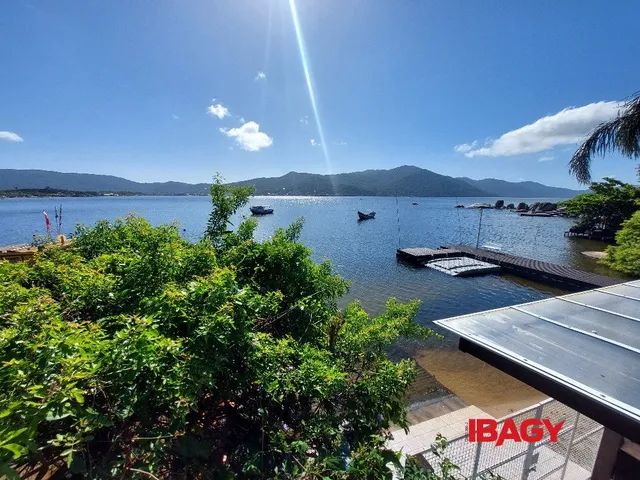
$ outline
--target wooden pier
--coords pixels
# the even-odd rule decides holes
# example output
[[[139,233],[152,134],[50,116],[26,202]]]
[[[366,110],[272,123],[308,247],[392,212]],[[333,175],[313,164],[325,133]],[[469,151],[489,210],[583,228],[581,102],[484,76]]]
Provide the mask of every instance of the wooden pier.
[[[34,256],[37,251],[37,248],[27,245],[15,245],[13,246],[8,246],[0,247],[0,260],[6,260],[10,262],[18,262],[25,261],[30,259]]]
[[[583,271],[570,267],[489,250],[462,245],[456,245],[436,249],[410,248],[397,250],[397,258],[415,264],[423,264],[432,259],[453,256],[465,256],[499,265],[503,272],[530,279],[546,284],[574,291],[578,291],[608,286],[620,283],[624,280]]]
[[[564,232],[564,236],[567,237],[585,238],[591,240],[598,240],[608,242],[614,240],[615,236],[612,232],[605,232],[601,230],[587,230],[583,232],[577,232],[569,230]]]
[[[444,258],[458,256],[462,256],[462,252],[453,248],[441,247],[437,249],[425,248],[410,248],[398,249],[396,253],[397,257],[405,261],[418,265],[424,265],[427,261]]]

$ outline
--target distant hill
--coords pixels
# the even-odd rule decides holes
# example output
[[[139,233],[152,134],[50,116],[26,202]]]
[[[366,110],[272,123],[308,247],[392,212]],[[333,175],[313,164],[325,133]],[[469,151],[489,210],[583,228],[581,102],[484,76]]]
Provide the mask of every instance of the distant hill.
[[[571,197],[582,192],[580,191],[558,187],[547,186],[537,182],[528,181],[518,182],[510,182],[492,178],[479,180],[475,180],[464,177],[459,178],[471,185],[488,192],[494,192],[493,196],[516,197],[528,198],[543,197],[557,198],[566,197]]]
[[[357,172],[327,175],[291,172],[279,177],[253,179],[234,183],[236,185],[255,185],[257,195],[297,195],[404,196],[441,197],[446,196],[469,197],[514,197],[518,198],[541,197],[568,198],[580,192],[574,190],[547,186],[534,182],[510,182],[493,179],[476,180],[446,176],[414,166],[402,166],[387,170],[368,170]],[[172,182],[140,183],[109,175],[67,173],[39,170],[0,169],[0,190],[29,189],[43,189],[68,190],[84,192],[128,192],[149,195],[206,195],[210,185],[205,183],[195,184]]]
[[[27,189],[41,189],[48,188],[58,190],[67,190],[87,192],[128,192],[149,195],[204,195],[208,193],[209,185],[204,183],[198,184],[192,184],[176,182],[141,183],[110,175],[102,175],[79,173],[65,173],[41,170],[0,169],[0,190]]]
[[[402,166],[388,170],[369,170],[358,172],[330,175],[326,175],[291,172],[280,177],[258,178],[234,183],[238,185],[255,185],[257,195],[342,195],[413,196],[436,197],[448,196],[469,197],[507,197],[530,198],[538,197],[569,198],[581,192],[565,188],[553,187],[534,182],[511,182],[493,179],[475,180],[467,178],[457,178],[441,175],[431,171],[413,166]]]
[[[32,197],[93,197],[101,195],[99,192],[83,192],[67,190],[63,190],[47,188],[41,189],[22,189],[0,190],[0,198],[9,198]]]
[[[277,194],[294,195],[346,195],[365,196],[369,195],[386,196],[485,196],[486,192],[463,181],[451,177],[440,175],[431,171],[412,166],[403,166],[388,170],[369,170],[358,172],[328,175],[291,172],[280,177],[268,178],[258,178],[235,183],[239,185],[253,184],[256,188],[256,194],[261,195]]]

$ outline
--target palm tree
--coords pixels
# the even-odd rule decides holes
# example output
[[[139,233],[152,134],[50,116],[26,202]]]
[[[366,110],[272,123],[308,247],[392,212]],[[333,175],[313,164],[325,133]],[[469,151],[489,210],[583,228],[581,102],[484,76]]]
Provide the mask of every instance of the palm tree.
[[[592,157],[596,155],[604,156],[606,152],[617,150],[631,158],[640,158],[640,92],[624,104],[617,118],[598,126],[578,149],[570,161],[570,172],[575,175],[579,182],[586,184],[591,182],[590,167]],[[638,171],[640,175],[640,167]]]

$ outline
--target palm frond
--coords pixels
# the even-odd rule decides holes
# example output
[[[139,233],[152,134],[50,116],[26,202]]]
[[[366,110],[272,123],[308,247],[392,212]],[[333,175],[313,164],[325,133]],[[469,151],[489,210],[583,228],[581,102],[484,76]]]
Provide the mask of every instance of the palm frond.
[[[626,104],[624,114],[621,118],[621,122],[617,134],[616,140],[621,153],[631,158],[636,158],[640,157],[640,96],[638,96]]]
[[[592,159],[595,155],[603,156],[608,152],[619,150],[622,154],[631,158],[640,158],[640,95],[636,94],[632,99],[626,102],[617,118],[608,122],[599,125],[577,150],[571,159],[569,165],[570,172],[582,183],[587,183],[591,182],[590,167]]]

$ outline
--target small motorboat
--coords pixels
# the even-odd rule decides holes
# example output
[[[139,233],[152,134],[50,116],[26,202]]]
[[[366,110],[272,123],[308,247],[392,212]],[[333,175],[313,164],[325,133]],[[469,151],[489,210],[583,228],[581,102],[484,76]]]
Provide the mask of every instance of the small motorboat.
[[[466,207],[462,204],[459,204],[454,207],[456,208],[464,208]]]
[[[268,208],[264,206],[258,205],[260,206],[252,206],[251,205],[250,210],[253,215],[262,215],[273,214],[273,210],[272,208]]]
[[[358,213],[359,220],[363,220],[374,219],[375,217],[376,212],[373,211],[368,213],[364,213],[360,211],[356,212]]]
[[[416,206],[417,204],[418,206],[418,202],[412,202],[412,205]]]
[[[495,207],[494,206],[487,203],[475,203],[465,208],[476,209],[492,209]]]

